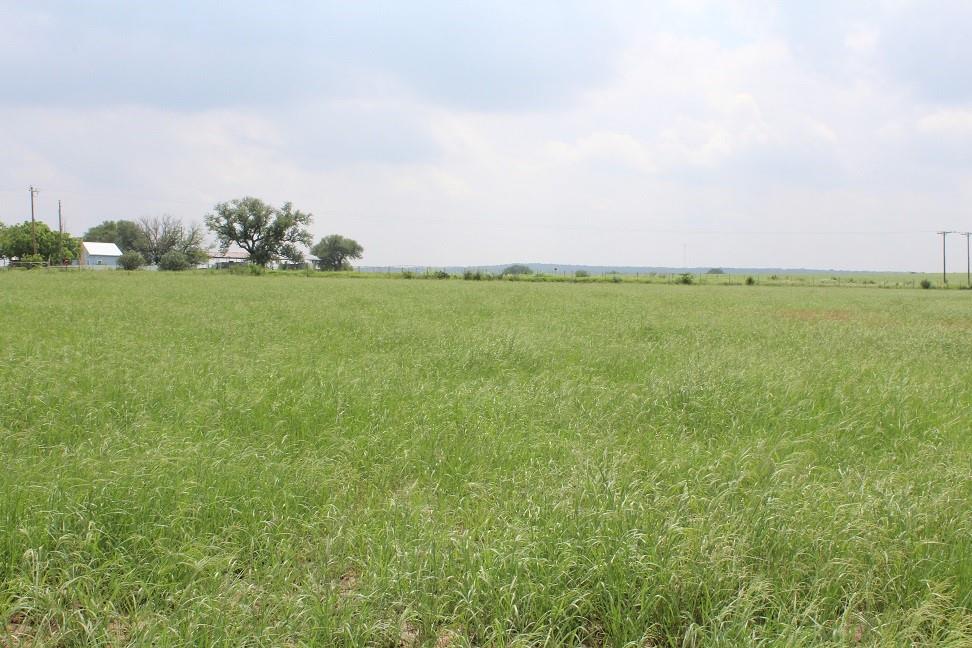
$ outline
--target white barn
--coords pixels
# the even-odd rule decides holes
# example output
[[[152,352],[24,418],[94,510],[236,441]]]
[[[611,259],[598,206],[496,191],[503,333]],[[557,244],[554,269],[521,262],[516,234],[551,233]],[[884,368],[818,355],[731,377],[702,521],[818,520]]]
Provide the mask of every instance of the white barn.
[[[81,242],[80,264],[82,267],[103,268],[116,268],[118,265],[118,259],[122,253],[115,243],[94,242]]]

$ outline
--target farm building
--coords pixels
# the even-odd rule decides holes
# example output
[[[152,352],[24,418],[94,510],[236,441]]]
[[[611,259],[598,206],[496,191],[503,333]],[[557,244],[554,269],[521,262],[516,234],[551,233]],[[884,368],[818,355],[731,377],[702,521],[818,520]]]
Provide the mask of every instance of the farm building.
[[[315,269],[319,263],[319,258],[312,254],[304,254],[303,261],[297,262],[287,259],[279,258],[275,259],[273,263],[275,268],[280,269],[294,270],[307,269]]]
[[[248,263],[249,259],[248,253],[238,248],[232,248],[222,252],[213,252],[208,255],[208,260],[207,267],[212,268],[225,268],[232,265]]]
[[[116,268],[118,260],[122,253],[115,243],[93,242],[81,242],[80,264],[82,267],[105,268]]]

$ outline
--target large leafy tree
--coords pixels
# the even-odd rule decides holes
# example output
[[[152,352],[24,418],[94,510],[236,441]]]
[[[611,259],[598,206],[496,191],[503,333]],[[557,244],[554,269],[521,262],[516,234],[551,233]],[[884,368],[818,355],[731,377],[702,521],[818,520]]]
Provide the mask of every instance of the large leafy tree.
[[[245,197],[217,204],[212,212],[205,217],[206,226],[215,234],[220,251],[224,252],[234,243],[247,252],[252,263],[265,266],[274,259],[283,258],[298,262],[304,258],[298,244],[310,245],[312,239],[307,227],[312,223],[312,215],[295,209],[289,201],[281,207],[276,208],[254,197]]]
[[[36,227],[37,251],[38,255],[49,261],[56,263],[62,258],[68,260],[76,259],[79,254],[79,241],[69,235],[53,231],[45,224],[37,221]],[[32,226],[30,220],[25,222],[0,229],[0,258],[15,259],[22,259],[33,255]],[[63,255],[60,259],[59,254]]]
[[[83,235],[82,240],[86,241],[115,243],[123,252],[135,251],[140,253],[144,251],[146,243],[145,235],[137,222],[126,220],[115,221],[109,220],[91,228]]]
[[[324,270],[338,270],[351,269],[350,260],[362,258],[364,248],[356,241],[333,233],[323,238],[311,249],[311,253],[319,258],[318,264]]]

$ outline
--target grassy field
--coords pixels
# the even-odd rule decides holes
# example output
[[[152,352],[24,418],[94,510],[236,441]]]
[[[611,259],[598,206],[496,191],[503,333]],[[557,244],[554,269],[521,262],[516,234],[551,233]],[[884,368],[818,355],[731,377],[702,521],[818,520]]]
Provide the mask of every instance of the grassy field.
[[[1,646],[149,645],[354,646],[971,646],[972,627],[972,292],[949,291],[444,281],[350,280],[208,274],[4,272],[0,277],[0,600]]]

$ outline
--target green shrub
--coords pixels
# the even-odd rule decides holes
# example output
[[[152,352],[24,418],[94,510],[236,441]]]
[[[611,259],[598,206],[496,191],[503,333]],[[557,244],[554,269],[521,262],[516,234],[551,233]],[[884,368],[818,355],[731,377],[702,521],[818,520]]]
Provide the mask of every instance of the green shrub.
[[[29,254],[31,255],[26,255],[19,259],[17,263],[20,267],[24,267],[30,269],[46,266],[44,256],[37,254]]]
[[[577,270],[574,274],[575,278],[586,278],[590,276],[589,272],[584,270]]]
[[[413,271],[409,270],[403,270],[400,275],[402,279],[411,279],[415,278],[415,274]]]
[[[430,275],[432,278],[441,280],[446,279],[450,279],[451,275],[444,270],[437,270]]]
[[[612,283],[621,283],[623,279],[619,275],[615,273],[616,274],[612,274],[611,279]]]
[[[746,280],[745,281],[746,285],[750,285],[751,286],[756,284],[756,282],[755,278],[751,276],[747,276]]]
[[[263,275],[265,272],[265,268],[256,264],[246,263],[233,263],[228,265],[225,269],[229,274],[238,275]]]
[[[921,288],[926,290],[932,288],[932,284],[931,281],[927,279],[923,279],[920,283]]]
[[[118,260],[118,265],[123,269],[129,271],[134,271],[145,265],[146,262],[144,257],[138,252],[134,250],[129,250],[121,255]]]
[[[694,279],[692,273],[682,273],[677,277],[676,282],[677,284],[690,285],[694,284]]]
[[[170,271],[181,271],[190,269],[190,262],[188,257],[180,251],[169,251],[160,258],[159,265],[159,270]]]

